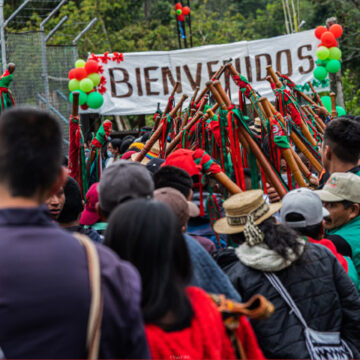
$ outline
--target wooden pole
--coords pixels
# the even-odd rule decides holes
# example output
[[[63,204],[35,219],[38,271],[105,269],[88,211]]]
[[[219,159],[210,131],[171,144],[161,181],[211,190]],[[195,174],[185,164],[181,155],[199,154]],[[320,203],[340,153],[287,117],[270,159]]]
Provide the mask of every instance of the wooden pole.
[[[74,91],[73,94],[73,98],[72,111],[72,115],[73,117],[78,116],[79,112],[79,93],[78,91]]]
[[[222,97],[217,90],[214,85],[214,83],[213,81],[209,81],[205,83],[208,89],[212,94],[218,104],[220,105],[221,109],[226,110],[227,108],[227,107]]]
[[[320,163],[307,148],[306,146],[294,131],[290,132],[290,137],[295,144],[302,153],[308,158],[311,163],[320,174],[322,170],[322,166]],[[286,126],[285,121],[281,114],[277,111],[271,103],[267,100],[271,109],[273,114],[276,114],[284,126]]]
[[[306,185],[303,178],[297,163],[294,158],[293,156],[290,148],[284,149],[285,148],[280,148],[281,153],[286,162],[289,166],[292,173],[297,183],[300,187],[305,187]],[[268,103],[268,102],[267,98],[262,97],[260,100],[266,116],[269,120],[273,115],[272,112]]]
[[[140,151],[134,161],[141,162],[152,147],[159,138],[163,130],[163,123],[161,123],[151,137],[146,143],[142,150]],[[181,106],[182,106],[183,102],[189,97],[185,94],[184,93],[182,97],[180,100],[176,105],[169,115],[172,119],[174,117]]]
[[[333,118],[338,116],[338,114],[336,108],[336,94],[333,92],[330,93],[331,103],[331,115]]]
[[[324,107],[324,104],[323,104],[321,99],[319,95],[315,90],[311,82],[310,81],[308,82],[307,83],[312,91],[316,99],[316,101],[320,106]]]
[[[271,65],[267,65],[269,66],[266,66],[267,72],[270,77],[271,75],[271,77],[277,88],[281,88],[283,85],[274,71]]]

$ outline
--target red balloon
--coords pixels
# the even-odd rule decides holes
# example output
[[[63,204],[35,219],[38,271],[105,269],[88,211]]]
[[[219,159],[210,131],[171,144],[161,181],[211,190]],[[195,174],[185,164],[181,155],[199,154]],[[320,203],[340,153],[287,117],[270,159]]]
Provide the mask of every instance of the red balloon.
[[[186,7],[183,7],[182,12],[183,16],[184,14],[185,16],[190,14],[190,8],[188,6],[184,6]]]
[[[84,104],[80,106],[82,110],[87,110],[89,108],[87,104]]]
[[[324,46],[326,46],[322,43],[321,43],[316,47]]]
[[[78,68],[74,69],[77,72],[74,72],[75,76],[76,79],[80,81],[81,80],[87,77],[87,73],[85,69],[83,68]]]
[[[68,74],[69,79],[71,80],[76,78],[76,69],[74,68],[75,69],[71,69]]]
[[[342,35],[343,31],[342,26],[338,24],[334,24],[329,28],[331,29],[329,29],[331,33],[336,37],[334,38],[338,38]]]
[[[88,74],[97,73],[99,66],[97,62],[93,60],[88,60],[85,65],[84,67],[87,73]]]
[[[335,36],[329,31],[327,31],[323,33],[321,37],[321,41],[324,45],[324,46],[328,47],[328,48],[333,46],[334,42],[336,41]]]
[[[322,34],[327,31],[327,28],[324,26],[317,26],[315,30],[315,36],[319,39],[321,39]]]
[[[182,14],[178,16],[177,15],[177,20],[181,22],[185,21],[185,18],[183,14]]]
[[[179,2],[175,4],[175,10],[182,9],[182,4]]]

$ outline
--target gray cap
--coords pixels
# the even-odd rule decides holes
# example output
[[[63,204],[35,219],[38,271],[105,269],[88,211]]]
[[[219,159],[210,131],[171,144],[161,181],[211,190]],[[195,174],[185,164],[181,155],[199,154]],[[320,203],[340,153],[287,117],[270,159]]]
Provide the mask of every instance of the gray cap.
[[[145,166],[139,163],[126,160],[118,160],[103,171],[98,187],[99,193],[99,200],[101,209],[109,213],[119,204],[127,200],[139,198],[153,198],[154,185],[152,177],[150,173]]]
[[[300,188],[295,190],[291,191],[284,196],[282,200],[282,206],[280,210],[280,219],[281,223],[285,224],[293,228],[304,228],[309,226],[316,225],[321,223],[324,217],[329,216],[329,211],[322,207],[322,203],[319,197],[315,192],[310,190],[306,188]],[[301,214],[305,219],[301,221],[286,221],[286,216],[291,213]]]
[[[338,202],[346,200],[356,203],[360,203],[360,176],[352,173],[333,173],[330,177],[325,185],[322,190],[315,191],[323,202]]]

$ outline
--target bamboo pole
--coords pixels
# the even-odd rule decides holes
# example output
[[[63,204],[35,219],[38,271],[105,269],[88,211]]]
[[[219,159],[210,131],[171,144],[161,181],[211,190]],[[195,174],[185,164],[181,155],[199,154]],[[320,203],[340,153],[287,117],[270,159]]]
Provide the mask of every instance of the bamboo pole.
[[[209,81],[205,83],[208,89],[212,94],[218,104],[220,105],[221,109],[226,110],[227,108],[227,107],[222,97],[217,90],[214,85],[214,83],[213,81]]]
[[[151,137],[146,143],[142,150],[140,151],[134,161],[141,162],[152,147],[159,138],[163,130],[163,123],[161,123]],[[185,94],[184,93],[182,97],[180,100],[176,105],[169,115],[172,119],[174,117],[181,106],[182,106],[183,102],[189,97]]]
[[[186,125],[190,114],[192,109],[191,110],[191,105],[195,100],[197,94],[199,90],[199,87],[197,86],[191,99],[189,104],[190,110],[189,112],[188,110],[184,116],[184,117],[180,126],[180,130]]]
[[[73,98],[72,111],[72,115],[73,117],[78,116],[79,112],[79,93],[78,91],[74,91],[73,94]]]
[[[330,93],[331,103],[331,115],[333,118],[338,116],[338,114],[336,108],[336,94],[333,92]]]
[[[310,111],[311,107],[308,105],[302,105],[302,107],[307,116],[309,117],[313,116],[315,120],[315,123],[316,127],[322,136],[324,134],[324,130],[321,124],[318,119],[318,115],[314,116],[314,113]]]
[[[283,157],[290,168],[291,171],[295,178],[297,184],[301,187],[305,187],[306,185],[303,178],[297,163],[294,158],[290,149],[290,148],[285,149],[280,147],[280,151]],[[268,102],[267,98],[262,97],[260,100],[266,116],[269,120],[273,115],[272,112],[268,103]]]
[[[283,85],[274,71],[271,65],[267,65],[266,68],[268,75],[271,77],[277,88],[281,88]]]

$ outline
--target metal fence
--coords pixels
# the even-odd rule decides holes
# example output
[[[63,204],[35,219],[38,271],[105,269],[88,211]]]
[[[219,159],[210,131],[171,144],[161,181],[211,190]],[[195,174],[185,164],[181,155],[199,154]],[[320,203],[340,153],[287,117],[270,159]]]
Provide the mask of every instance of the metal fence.
[[[42,61],[41,36],[41,32],[27,32],[25,33],[7,33],[6,37],[7,61],[16,63],[16,70],[14,74],[14,80],[11,87],[17,105],[28,104],[40,107],[46,109],[46,98],[44,82],[44,73]],[[46,46],[47,71],[49,86],[49,109],[59,120],[63,126],[64,142],[64,153],[68,152],[68,119],[70,112],[70,104],[68,98],[69,91],[67,74],[74,65],[74,53],[76,50],[76,46]]]

